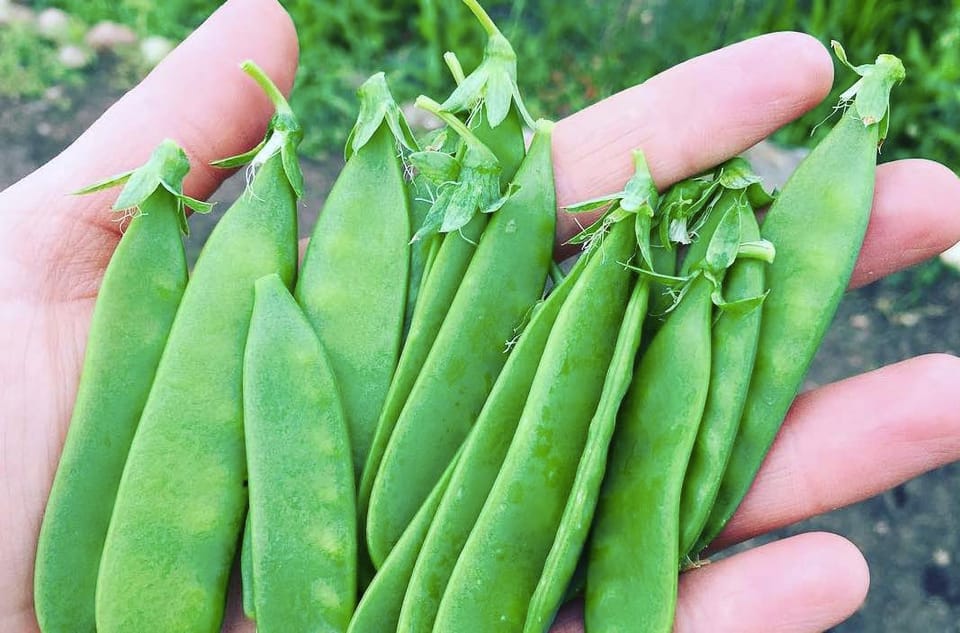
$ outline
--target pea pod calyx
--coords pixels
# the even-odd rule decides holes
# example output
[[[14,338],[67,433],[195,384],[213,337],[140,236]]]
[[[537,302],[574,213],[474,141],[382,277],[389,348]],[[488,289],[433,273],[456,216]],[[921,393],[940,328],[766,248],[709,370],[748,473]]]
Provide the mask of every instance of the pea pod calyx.
[[[438,232],[446,233],[458,230],[467,225],[477,213],[492,213],[499,209],[516,190],[512,185],[501,196],[500,181],[501,168],[499,161],[492,151],[474,135],[472,131],[454,115],[442,109],[441,105],[428,97],[420,96],[416,102],[416,106],[437,116],[462,138],[465,148],[459,161],[459,172],[456,181],[449,181],[438,186],[438,194],[422,225],[410,241],[415,242]],[[439,167],[443,164],[439,177],[448,176],[457,170],[445,159],[440,160],[438,156],[421,156]]]
[[[440,107],[444,111],[455,113],[466,110],[472,110],[480,104],[484,107],[489,125],[496,128],[508,115],[511,105],[515,105],[525,123],[531,127],[535,127],[535,121],[526,108],[520,95],[517,79],[517,56],[510,43],[476,0],[463,0],[484,28],[488,35],[488,39],[480,65],[462,80],[454,91]]]
[[[901,60],[894,55],[882,54],[877,57],[874,63],[854,66],[848,61],[846,54],[840,43],[834,40],[831,45],[840,62],[858,74],[860,78],[856,83],[840,95],[840,108],[852,108],[855,115],[866,126],[879,124],[879,144],[883,142],[887,134],[889,126],[890,96],[893,87],[904,80],[906,73]]]
[[[199,213],[207,213],[212,210],[213,204],[195,199],[183,193],[183,181],[189,170],[189,161],[184,150],[172,140],[166,138],[155,149],[146,163],[140,167],[93,184],[76,191],[77,195],[92,193],[121,185],[125,185],[111,209],[120,212],[139,212],[140,205],[159,188],[163,188],[177,200],[177,211],[180,228],[184,236],[190,233],[184,208],[188,207]]]
[[[240,66],[263,90],[275,107],[275,112],[269,123],[263,140],[249,151],[212,162],[211,165],[222,168],[230,168],[248,165],[248,182],[251,182],[256,171],[273,156],[280,152],[284,174],[298,199],[303,196],[304,177],[295,152],[303,137],[303,130],[287,100],[265,72],[253,60],[246,60]]]
[[[347,139],[345,147],[345,159],[349,160],[351,156],[366,144],[382,124],[386,123],[399,144],[411,152],[420,150],[418,142],[388,86],[384,72],[378,72],[365,81],[357,91],[360,102],[358,118]]]

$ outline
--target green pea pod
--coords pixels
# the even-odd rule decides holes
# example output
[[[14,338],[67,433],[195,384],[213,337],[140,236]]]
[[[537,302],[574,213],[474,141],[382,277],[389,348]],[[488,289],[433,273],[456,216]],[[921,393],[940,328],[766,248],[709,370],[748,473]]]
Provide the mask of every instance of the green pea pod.
[[[367,522],[367,542],[374,564],[383,561],[465,438],[507,358],[502,349],[522,316],[541,295],[551,259],[556,217],[556,206],[552,175],[551,138],[553,123],[540,121],[530,149],[516,176],[519,189],[491,218],[390,437],[372,489]]]
[[[410,327],[378,421],[376,430],[360,481],[358,505],[362,522],[365,516],[371,490],[385,450],[398,418],[455,296],[483,232],[491,216],[480,213],[459,231],[432,237],[440,242],[430,264],[417,299],[417,306],[412,313]],[[483,121],[472,131],[495,154],[501,165],[501,186],[513,177],[524,156],[523,132],[519,115],[513,111],[498,128],[491,128]]]
[[[358,481],[371,444],[377,419],[398,360],[407,296],[410,224],[409,206],[402,161],[396,145],[405,139],[388,115],[396,105],[380,73],[370,78],[360,90],[361,114],[348,143],[349,159],[332,187],[315,226],[302,263],[294,294],[326,349],[340,388],[349,428],[355,477]]]
[[[561,308],[594,251],[590,251],[581,257],[567,276],[544,301],[538,304],[529,322],[523,330],[479,415],[452,476],[449,494],[444,495],[422,548],[411,577],[400,616],[398,629],[408,633],[431,633],[443,593],[457,560],[499,472],[513,436],[549,335]]]
[[[605,377],[599,403],[590,424],[583,454],[580,458],[575,477],[558,529],[530,604],[523,629],[524,633],[543,633],[548,630],[564,598],[567,588],[573,577],[591,526],[605,470],[609,448],[621,402],[629,388],[648,306],[649,284],[647,278],[640,278],[635,282],[620,329],[613,355]]]
[[[345,631],[357,600],[357,547],[354,484],[347,427],[337,385],[325,352],[313,330],[279,276],[272,274],[257,280],[254,305],[244,357],[243,382],[244,429],[249,479],[250,552],[257,626],[259,633],[286,632]]]
[[[250,518],[249,511],[245,520],[241,545],[241,556],[240,560],[242,605],[245,616],[251,620],[255,620],[255,598],[253,578],[252,545],[252,533],[250,525]]]
[[[562,306],[545,347],[513,439],[496,480],[457,561],[438,610],[434,633],[503,632],[522,631],[528,606],[552,544],[575,476],[577,460],[583,451],[589,423],[599,401],[604,373],[609,365],[630,292],[633,273],[624,266],[637,248],[632,222],[618,222],[610,229]]]
[[[595,519],[588,562],[585,616],[586,630],[616,633],[636,630],[639,625],[648,633],[669,633],[673,627],[679,563],[679,507],[683,478],[705,403],[710,377],[712,283],[703,275],[698,275],[644,352],[621,411]]]
[[[252,308],[256,279],[276,271],[288,285],[293,280],[297,262],[296,194],[296,145],[302,133],[282,96],[252,61],[242,65],[267,91],[279,109],[270,126],[267,141],[253,157],[256,169],[249,186],[218,223],[201,252],[175,318],[122,475],[100,565],[96,601],[97,630],[101,633],[212,633],[219,630],[224,611],[227,582],[236,551],[247,501],[245,453],[242,424],[241,381],[242,360]]]
[[[42,523],[37,548],[34,582],[34,601],[38,622],[44,632],[95,632],[95,593],[99,562],[122,470],[178,305],[187,282],[187,266],[181,234],[184,199],[181,185],[190,165],[182,148],[168,140],[158,146],[146,166],[85,191],[128,182],[114,210],[135,209],[106,269],[93,312],[81,376],[71,421]]]
[[[734,448],[713,508],[694,550],[698,552],[710,544],[730,519],[749,488],[782,423],[848,285],[864,237],[873,201],[877,150],[887,126],[889,94],[894,84],[904,79],[904,69],[899,59],[890,55],[880,55],[875,63],[855,68],[862,77],[855,87],[845,93],[843,102],[849,104],[834,127],[797,168],[769,210],[761,226],[761,235],[777,246],[776,260],[766,271],[769,292],[763,305],[755,365]],[[842,61],[846,59],[837,45]]]
[[[712,361],[710,385],[704,412],[684,479],[680,510],[680,553],[682,559],[690,553],[708,517],[730,455],[746,397],[754,362],[761,320],[761,309],[747,311],[721,310],[712,327]],[[723,295],[730,303],[764,295],[766,262],[757,259],[743,258],[736,261],[726,273],[723,283]],[[751,206],[743,201],[736,206],[741,217],[741,241],[754,241],[760,238],[759,229]],[[704,227],[703,238],[712,235],[710,227]]]
[[[396,630],[402,602],[410,577],[428,529],[433,521],[438,505],[448,486],[452,472],[458,460],[456,457],[449,466],[413,519],[367,589],[350,622],[347,633],[376,633]]]

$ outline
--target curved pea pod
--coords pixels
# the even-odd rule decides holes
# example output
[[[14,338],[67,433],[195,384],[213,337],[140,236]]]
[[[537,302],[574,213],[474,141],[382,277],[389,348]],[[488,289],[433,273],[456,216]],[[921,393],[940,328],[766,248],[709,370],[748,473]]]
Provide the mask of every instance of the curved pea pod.
[[[514,436],[496,480],[457,561],[441,601],[433,633],[502,632],[522,630],[528,606],[554,539],[575,475],[577,461],[583,451],[588,426],[599,400],[605,371],[609,364],[628,298],[633,273],[624,266],[635,252],[636,242],[632,222],[618,222],[609,230],[562,306],[545,347]]]
[[[585,616],[586,630],[613,633],[641,630],[651,633],[669,633],[673,627],[679,563],[679,505],[684,474],[706,400],[710,376],[712,285],[705,275],[697,276],[643,354],[620,413],[596,514],[588,559]]]
[[[712,360],[710,386],[704,412],[684,479],[680,509],[680,558],[689,555],[709,515],[735,439],[752,372],[761,321],[761,310],[759,304],[744,310],[734,309],[721,310],[714,322],[712,330]],[[763,296],[765,289],[765,270],[767,262],[754,258],[740,258],[728,270],[723,281],[723,293],[725,300],[733,304]],[[751,206],[741,200],[737,206],[741,222],[741,239],[749,243],[760,239],[759,229]],[[712,232],[705,226],[703,234],[707,238]]]
[[[504,345],[527,310],[540,298],[551,259],[556,218],[556,206],[552,175],[551,144],[552,123],[540,121],[529,151],[515,178],[520,187],[491,218],[389,440],[372,489],[367,522],[368,547],[374,563],[382,562],[466,437],[506,359]]]
[[[187,280],[187,266],[181,234],[185,203],[206,211],[209,205],[193,201],[182,194],[182,182],[190,166],[183,150],[170,140],[161,143],[143,167],[83,190],[94,191],[127,182],[113,209],[121,211],[135,210],[107,266],[93,312],[80,381],[71,420],[42,523],[37,547],[34,582],[34,603],[39,624],[44,632],[95,632],[95,592],[100,558],[123,466]]]
[[[499,472],[515,431],[549,335],[562,306],[593,253],[582,255],[568,275],[545,300],[536,306],[529,322],[521,333],[480,414],[453,472],[448,494],[443,497],[413,570],[400,614],[398,630],[408,633],[431,633],[443,593],[457,560]]]
[[[417,513],[367,589],[350,622],[348,633],[377,633],[383,631],[406,630],[396,628],[405,591],[428,529],[434,519],[435,513],[442,497],[447,489],[451,474],[457,462],[455,458]]]
[[[650,292],[648,280],[642,277],[636,281],[627,305],[612,358],[605,377],[599,403],[590,424],[583,454],[580,458],[575,477],[561,520],[535,590],[531,599],[523,629],[524,633],[543,633],[548,630],[574,576],[593,518],[605,470],[609,448],[621,402],[630,385],[648,306]]]
[[[360,481],[358,501],[361,517],[365,517],[371,490],[385,450],[398,418],[451,305],[478,243],[491,216],[485,213],[478,213],[461,230],[432,236],[439,244],[423,280],[423,286],[417,297],[417,305],[412,314],[409,331],[377,422],[376,430]],[[523,132],[519,115],[513,112],[497,128],[491,128],[483,121],[472,131],[490,150],[500,162],[500,186],[505,186],[514,175],[524,156]]]
[[[210,633],[218,631],[223,617],[227,582],[237,547],[247,501],[241,391],[243,354],[253,305],[255,281],[266,274],[278,273],[287,285],[293,282],[297,258],[296,202],[301,181],[294,151],[302,133],[281,94],[250,61],[243,65],[273,97],[278,109],[261,149],[252,154],[255,172],[248,188],[219,221],[202,250],[179,307],[123,471],[101,561],[96,598],[97,630],[101,633]]]
[[[250,550],[257,628],[262,633],[283,632],[345,631],[356,603],[357,539],[353,474],[346,423],[335,378],[319,340],[279,276],[274,273],[258,280],[244,359],[243,393],[245,442],[248,467]]]
[[[359,90],[362,111],[347,143],[349,158],[329,193],[306,250],[294,294],[327,351],[340,387],[349,428],[355,474],[358,481],[372,441],[376,423],[397,363],[403,330],[408,281],[410,220],[409,205],[398,141],[413,146],[381,72],[369,79]]]
[[[834,127],[795,170],[761,224],[761,235],[777,247],[776,261],[766,270],[769,293],[764,302],[755,365],[733,450],[710,516],[694,550],[700,551],[710,544],[730,519],[752,483],[796,395],[849,282],[865,233],[873,201],[877,148],[887,131],[890,89],[905,77],[901,61],[890,55],[880,55],[874,63],[853,69],[863,77],[840,98],[846,106]],[[842,48],[835,44],[838,55],[846,63]]]

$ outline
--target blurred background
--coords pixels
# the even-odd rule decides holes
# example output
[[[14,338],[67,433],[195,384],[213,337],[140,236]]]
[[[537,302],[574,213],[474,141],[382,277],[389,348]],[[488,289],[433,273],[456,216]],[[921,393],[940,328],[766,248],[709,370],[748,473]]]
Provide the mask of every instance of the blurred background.
[[[960,160],[960,0],[919,3],[899,1],[625,0],[550,1],[546,0],[488,0],[483,3],[517,50],[521,88],[533,115],[557,119],[684,60],[750,36],[777,30],[802,30],[824,41],[841,40],[852,63],[867,63],[883,51],[901,56],[909,75],[894,95],[891,129],[880,160],[924,156],[958,170]],[[60,151],[218,6],[213,0],[0,0],[0,190],[16,181]],[[485,38],[469,12],[456,0],[290,0],[284,3],[296,22],[301,44],[301,64],[292,100],[307,133],[303,149],[308,186],[301,231],[306,235],[341,163],[342,146],[356,113],[355,90],[368,75],[384,69],[398,99],[409,104],[420,93],[443,98],[453,87],[440,55],[455,49],[468,72],[480,59]],[[762,540],[814,529],[833,530],[851,539],[866,553],[874,581],[865,608],[834,630],[838,633],[924,631],[960,632],[960,466],[952,464],[873,499],[814,519]],[[809,376],[807,387],[820,385],[923,353],[938,351],[960,354],[960,277],[945,258],[925,263],[848,294]],[[855,79],[848,70],[837,68],[837,89],[820,108],[778,132],[749,156],[779,184],[828,126],[809,132],[828,115],[838,93]],[[195,218],[189,247],[194,256],[216,217]],[[228,182],[214,198],[227,204],[238,194],[243,182]]]

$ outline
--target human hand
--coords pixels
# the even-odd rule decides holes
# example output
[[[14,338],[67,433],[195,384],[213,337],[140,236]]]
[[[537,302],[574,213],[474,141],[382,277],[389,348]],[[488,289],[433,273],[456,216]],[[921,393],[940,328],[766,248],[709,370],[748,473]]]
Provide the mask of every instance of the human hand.
[[[0,195],[0,348],[6,352],[0,360],[0,473],[5,484],[0,490],[0,630],[37,631],[31,598],[33,559],[41,517],[72,409],[89,320],[101,276],[120,235],[106,211],[114,194],[75,198],[66,193],[143,162],[162,137],[174,138],[186,148],[194,168],[185,184],[187,194],[205,199],[224,177],[208,161],[244,151],[259,141],[272,110],[268,102],[235,66],[243,59],[254,58],[283,89],[291,86],[296,60],[296,37],[288,18],[272,0],[232,0],[64,153]],[[631,172],[630,149],[643,147],[660,187],[714,165],[747,148],[817,104],[830,90],[832,66],[824,48],[807,36],[780,34],[758,38],[688,62],[559,123],[553,136],[557,190],[561,206],[620,188]],[[960,363],[950,356],[916,358],[799,397],[754,487],[721,540],[727,544],[863,498],[960,456],[960,424],[950,416],[960,403],[949,382],[960,378]],[[836,536],[817,534],[787,539],[683,575],[677,619],[677,631],[820,631],[845,618],[860,604],[868,583],[865,562],[852,544]],[[879,168],[874,212],[853,283],[859,285],[936,254],[960,239],[960,182],[944,167],[924,161],[900,161]],[[554,631],[568,633],[582,629],[576,607],[564,613]],[[231,607],[224,630],[253,631],[253,626]],[[562,216],[560,238],[568,237],[576,227]],[[200,86],[217,86],[216,92],[196,90]]]

